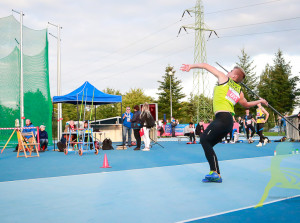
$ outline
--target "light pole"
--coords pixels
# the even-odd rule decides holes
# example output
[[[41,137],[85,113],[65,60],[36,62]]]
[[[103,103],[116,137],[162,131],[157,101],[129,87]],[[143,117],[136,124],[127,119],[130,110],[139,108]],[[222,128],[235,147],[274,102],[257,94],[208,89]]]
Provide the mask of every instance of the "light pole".
[[[172,122],[172,89],[171,86],[172,88],[171,82],[172,84],[172,76],[174,76],[175,72],[174,70],[173,72],[173,67],[168,73],[170,77],[170,122]]]
[[[20,48],[20,117],[21,127],[24,127],[24,123],[23,120],[25,119],[24,114],[24,91],[23,74],[23,17],[24,15],[22,11],[20,12],[13,10],[12,11],[18,14],[20,14],[20,43],[18,43]],[[17,41],[16,38],[15,40]]]
[[[60,48],[61,43],[60,32],[62,28],[60,25],[56,25],[49,22],[47,24],[57,27],[57,36],[52,35],[54,34],[48,33],[52,36],[57,39],[57,96],[61,96],[61,46]],[[57,136],[58,140],[60,139],[62,132],[62,104],[60,103],[59,102],[57,107],[58,111],[57,120],[58,123],[57,127],[58,131],[57,132]]]

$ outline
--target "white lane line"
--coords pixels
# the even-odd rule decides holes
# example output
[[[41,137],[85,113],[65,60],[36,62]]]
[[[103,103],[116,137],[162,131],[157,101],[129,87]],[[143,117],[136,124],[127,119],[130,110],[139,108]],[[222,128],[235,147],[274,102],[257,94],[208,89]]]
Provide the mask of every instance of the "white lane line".
[[[245,207],[231,210],[229,211],[222,212],[210,215],[199,217],[191,219],[175,222],[178,223],[187,223],[187,222],[199,220],[212,217],[221,215],[225,214],[239,211],[247,209],[254,208],[257,204],[254,205]],[[300,197],[300,195],[296,195],[294,196],[288,197],[272,201],[264,203],[263,205],[267,205],[273,203],[282,201],[295,198]]]

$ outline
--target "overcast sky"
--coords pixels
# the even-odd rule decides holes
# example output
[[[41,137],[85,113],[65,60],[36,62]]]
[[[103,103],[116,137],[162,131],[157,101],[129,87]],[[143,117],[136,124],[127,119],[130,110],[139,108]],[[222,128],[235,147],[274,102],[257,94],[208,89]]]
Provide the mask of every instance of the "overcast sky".
[[[183,73],[179,69],[182,63],[194,63],[194,32],[189,30],[187,35],[183,30],[177,38],[178,29],[183,25],[193,24],[196,18],[187,15],[180,21],[183,11],[194,7],[196,0],[114,0],[110,1],[96,0],[75,1],[67,0],[0,0],[0,17],[5,17],[11,14],[12,9],[25,12],[24,25],[34,29],[42,29],[47,28],[47,23],[60,24],[63,28],[61,32],[61,47],[62,93],[65,94],[82,85],[85,81],[89,81],[102,91],[106,87],[117,89],[124,93],[133,88],[143,88],[146,94],[157,98],[158,80],[162,80],[162,76],[167,65],[175,66],[176,71],[175,75],[183,82],[184,92],[188,96],[192,88],[192,73]],[[208,27],[215,30],[220,38],[213,36],[206,42],[207,62],[213,65],[217,61],[230,70],[237,61],[243,47],[256,66],[256,72],[259,76],[267,63],[272,65],[275,53],[280,49],[283,51],[285,59],[291,62],[293,75],[299,75],[300,69],[300,46],[299,42],[300,26],[300,0],[254,0],[250,1],[242,0],[203,0],[205,22]],[[49,35],[49,61],[51,96],[56,96],[56,70],[56,40]],[[49,33],[57,35],[56,29],[49,26]],[[209,81],[216,82],[213,76]],[[204,38],[208,39],[208,32]],[[18,14],[13,15],[18,19]]]

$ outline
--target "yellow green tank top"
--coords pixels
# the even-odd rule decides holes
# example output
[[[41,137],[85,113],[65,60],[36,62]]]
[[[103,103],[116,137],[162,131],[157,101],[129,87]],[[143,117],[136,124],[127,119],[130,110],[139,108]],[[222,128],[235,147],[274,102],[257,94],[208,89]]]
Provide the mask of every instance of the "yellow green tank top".
[[[256,115],[257,123],[264,123],[265,115],[262,110],[263,109],[257,108],[256,112],[257,114]]]
[[[214,114],[218,111],[227,111],[235,115],[234,111],[234,107],[237,102],[238,102],[240,98],[241,86],[229,78],[228,81],[223,84],[219,85],[214,88],[213,107]]]

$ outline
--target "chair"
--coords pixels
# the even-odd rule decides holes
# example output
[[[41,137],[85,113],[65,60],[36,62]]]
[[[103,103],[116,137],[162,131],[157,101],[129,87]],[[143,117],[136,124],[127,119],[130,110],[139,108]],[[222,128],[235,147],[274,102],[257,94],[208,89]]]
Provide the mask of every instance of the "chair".
[[[39,157],[39,143],[36,142],[33,132],[23,133],[22,133],[18,130],[17,129],[18,147],[17,158],[19,157]],[[28,141],[27,143],[24,137],[26,136],[32,136],[33,142],[29,143]],[[33,156],[32,153],[32,152],[34,148],[37,154]],[[20,153],[20,152],[24,152],[24,155],[21,156]],[[29,154],[28,156],[26,152],[29,152]]]

